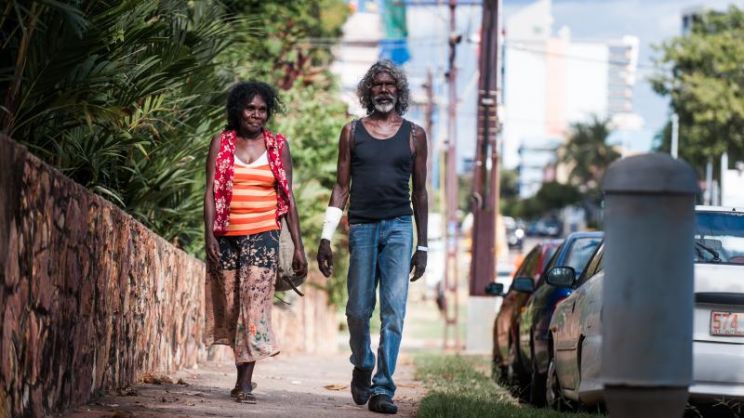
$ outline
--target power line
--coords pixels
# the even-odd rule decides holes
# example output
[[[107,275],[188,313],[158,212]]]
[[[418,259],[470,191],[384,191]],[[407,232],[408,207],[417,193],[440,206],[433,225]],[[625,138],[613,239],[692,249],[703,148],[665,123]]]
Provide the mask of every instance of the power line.
[[[543,49],[526,47],[520,44],[511,44],[507,41],[505,45],[506,49],[526,52],[548,56],[560,57],[576,61],[592,62],[606,64],[617,67],[626,67],[630,64],[626,61],[608,60],[599,58],[595,58],[545,50]],[[302,38],[297,43],[308,44],[319,47],[348,46],[364,46],[375,47],[379,46],[379,40],[366,40],[342,41],[341,38]],[[448,43],[448,39],[444,37],[440,39],[434,39],[430,37],[409,37],[411,38],[385,39],[388,41],[401,41],[405,40],[408,44],[412,44],[418,46],[440,46],[445,47]],[[639,63],[635,65],[635,70],[658,71],[663,69],[651,64],[643,63]]]
[[[630,64],[624,61],[606,60],[597,58],[585,57],[563,53],[525,47],[519,44],[515,45],[510,45],[508,41],[505,48],[509,49],[528,52],[545,55],[562,57],[565,58],[580,61],[602,63],[606,63],[610,65],[626,67]],[[642,64],[636,64],[636,68],[641,69],[658,69],[654,65]]]

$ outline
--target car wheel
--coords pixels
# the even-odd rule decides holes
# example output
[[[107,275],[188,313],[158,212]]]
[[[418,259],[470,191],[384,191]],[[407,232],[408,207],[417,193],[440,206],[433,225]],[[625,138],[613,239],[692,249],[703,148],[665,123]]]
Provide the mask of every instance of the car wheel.
[[[507,386],[509,382],[508,381],[508,372],[507,367],[502,366],[502,365],[494,360],[492,363],[492,378],[496,384],[503,386]]]
[[[546,378],[545,393],[545,401],[546,406],[554,410],[561,411],[567,411],[572,410],[571,405],[567,399],[563,395],[558,378],[554,360],[551,354]]]
[[[547,375],[543,373],[539,373],[538,366],[533,353],[531,378],[530,387],[530,403],[535,406],[541,407],[545,405],[546,385]]]
[[[521,401],[525,402],[529,402],[528,395],[529,377],[522,366],[521,359],[517,350],[516,344],[510,342],[509,351],[509,358],[511,359],[507,366],[507,374],[511,392],[516,397]]]
[[[501,385],[506,386],[508,383],[508,372],[507,367],[503,366],[503,362],[500,357],[494,354],[492,361],[492,378],[495,383]]]

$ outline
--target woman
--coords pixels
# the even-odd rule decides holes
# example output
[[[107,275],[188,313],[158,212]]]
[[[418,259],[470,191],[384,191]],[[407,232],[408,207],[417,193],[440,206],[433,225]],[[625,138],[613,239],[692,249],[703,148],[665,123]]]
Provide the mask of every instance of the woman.
[[[207,308],[207,334],[212,343],[230,345],[234,352],[237,371],[236,386],[231,392],[238,402],[254,403],[252,376],[256,361],[275,355],[279,352],[271,326],[271,310],[278,264],[280,219],[285,216],[295,249],[292,264],[295,274],[306,275],[307,266],[292,188],[292,170],[290,150],[285,137],[266,130],[265,125],[281,104],[276,92],[271,86],[261,82],[243,82],[232,88],[227,101],[228,124],[224,131],[212,139],[207,161],[206,188],[204,203],[205,237],[208,270],[206,288],[207,301],[213,305]]]

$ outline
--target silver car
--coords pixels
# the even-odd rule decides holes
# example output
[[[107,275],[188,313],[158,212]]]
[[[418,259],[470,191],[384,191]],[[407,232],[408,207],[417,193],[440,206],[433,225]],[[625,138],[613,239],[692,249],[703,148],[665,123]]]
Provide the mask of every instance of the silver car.
[[[695,281],[695,303],[693,341],[693,383],[689,390],[692,399],[733,399],[744,400],[744,209],[698,206],[696,210]],[[550,325],[553,348],[549,366],[546,394],[549,405],[558,409],[572,401],[590,405],[601,402],[603,387],[599,378],[601,359],[602,285],[605,278],[602,261],[604,250],[602,245],[593,256],[582,276],[576,280],[570,268],[560,267],[547,273],[547,281],[554,285],[576,287],[575,291],[558,305]]]

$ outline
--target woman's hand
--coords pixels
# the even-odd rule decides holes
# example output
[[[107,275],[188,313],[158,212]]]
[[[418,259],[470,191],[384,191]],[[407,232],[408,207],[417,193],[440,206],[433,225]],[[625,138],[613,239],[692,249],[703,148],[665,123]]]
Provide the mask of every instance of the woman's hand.
[[[307,274],[307,262],[305,254],[303,248],[295,248],[293,257],[292,266],[294,272],[297,277],[305,277]]]
[[[212,266],[220,266],[219,244],[216,237],[211,233],[207,233],[205,236],[205,245],[207,260]]]

